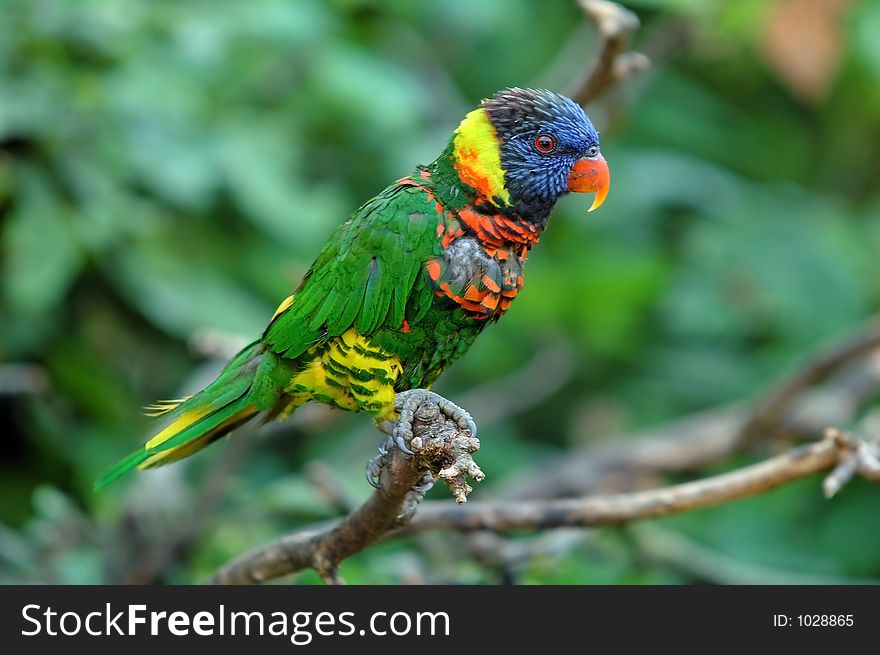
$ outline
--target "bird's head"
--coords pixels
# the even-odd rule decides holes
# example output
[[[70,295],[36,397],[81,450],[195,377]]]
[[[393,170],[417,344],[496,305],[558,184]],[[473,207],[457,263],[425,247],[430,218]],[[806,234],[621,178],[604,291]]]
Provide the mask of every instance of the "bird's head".
[[[530,214],[547,215],[558,198],[568,192],[595,192],[595,199],[589,211],[599,208],[608,193],[610,178],[609,169],[600,151],[598,134],[581,107],[569,98],[544,90],[509,88],[497,93],[467,115],[456,130],[452,142],[452,155],[454,167],[462,181],[476,191],[482,199],[501,208],[510,208],[526,216]]]

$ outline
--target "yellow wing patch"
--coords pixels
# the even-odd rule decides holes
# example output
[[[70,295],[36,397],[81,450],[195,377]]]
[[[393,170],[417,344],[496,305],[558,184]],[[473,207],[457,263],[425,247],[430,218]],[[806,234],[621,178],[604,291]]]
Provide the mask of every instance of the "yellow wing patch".
[[[506,205],[510,205],[510,196],[505,184],[505,172],[501,165],[501,154],[495,128],[488,119],[485,109],[479,108],[467,114],[456,130],[453,144],[456,169],[463,182],[474,188],[480,195],[491,201],[499,197]]]
[[[286,390],[294,399],[285,413],[310,400],[321,402],[344,409],[365,411],[381,419],[394,419],[396,415],[393,405],[395,395],[394,386],[402,371],[402,364],[397,357],[372,345],[352,328],[329,342],[319,350],[310,351],[316,357],[292,379]]]
[[[295,294],[291,294],[279,305],[272,317],[270,322],[277,318],[280,314],[289,309],[293,302]]]

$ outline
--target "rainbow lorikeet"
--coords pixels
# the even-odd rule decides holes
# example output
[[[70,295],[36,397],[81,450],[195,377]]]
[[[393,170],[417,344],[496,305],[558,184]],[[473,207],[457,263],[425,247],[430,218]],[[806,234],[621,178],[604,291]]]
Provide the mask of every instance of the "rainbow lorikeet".
[[[155,415],[172,414],[174,420],[141,448],[116,465],[96,484],[101,487],[135,467],[150,468],[189,456],[258,414],[267,420],[286,415],[308,401],[319,401],[341,409],[366,411],[379,422],[397,420],[398,412],[432,394],[425,391],[452,362],[462,355],[488,324],[501,318],[523,285],[523,265],[531,247],[537,243],[558,198],[569,191],[596,193],[591,211],[603,203],[609,188],[609,167],[600,153],[598,134],[581,107],[570,99],[545,90],[505,88],[466,115],[436,161],[399,180],[359,208],[331,237],[293,294],[281,303],[261,337],[242,349],[207,388],[185,399],[154,405]],[[446,400],[443,411],[474,435],[477,428],[467,413]]]

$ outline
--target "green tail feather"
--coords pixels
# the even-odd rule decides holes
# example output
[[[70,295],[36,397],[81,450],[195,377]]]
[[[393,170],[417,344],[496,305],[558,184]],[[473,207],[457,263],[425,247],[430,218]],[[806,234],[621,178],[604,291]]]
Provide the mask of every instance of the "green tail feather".
[[[214,381],[202,391],[187,399],[168,413],[176,419],[165,429],[160,432],[142,448],[130,454],[114,466],[95,483],[95,489],[100,489],[137,467],[149,468],[182,459],[206,446],[259,413],[274,406],[280,394],[281,385],[274,384],[276,376],[276,356],[265,353],[260,342],[255,342],[246,347],[232,359]]]
[[[176,433],[169,439],[151,448],[144,447],[130,454],[114,466],[94,484],[96,490],[102,488],[137,467],[150,468],[179,460],[208,445],[256,414],[257,410],[250,404],[248,398],[243,398],[207,415]],[[159,456],[156,461],[148,462],[151,458]]]
[[[111,468],[111,469],[95,482],[94,489],[99,490],[117,479],[129,471],[135,468],[150,455],[146,455],[143,449],[130,454]]]

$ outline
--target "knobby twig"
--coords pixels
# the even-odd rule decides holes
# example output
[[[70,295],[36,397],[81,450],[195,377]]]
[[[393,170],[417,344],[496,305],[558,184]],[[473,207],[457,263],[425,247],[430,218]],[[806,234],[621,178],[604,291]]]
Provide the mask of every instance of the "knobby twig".
[[[327,583],[339,583],[338,564],[344,559],[364,549],[393,528],[404,524],[410,520],[423,493],[431,485],[419,485],[426,477],[445,480],[458,503],[463,503],[471,489],[465,480],[468,476],[480,482],[484,476],[472,458],[480,443],[461,430],[457,424],[442,414],[436,405],[424,402],[414,415],[412,444],[415,454],[409,457],[396,447],[380,448],[378,487],[366,502],[339,521],[321,524],[285,537],[270,545],[244,555],[223,567],[213,577],[212,582],[220,584],[236,584],[261,582],[307,568],[314,568]]]
[[[838,464],[823,482],[823,487],[826,497],[830,498],[837,494],[855,475],[874,481],[880,480],[880,459],[878,459],[878,444],[877,440],[870,442],[856,439],[850,434],[834,428],[828,428],[826,432],[826,439],[832,440],[848,450],[845,457],[841,458]]]
[[[595,23],[601,37],[599,52],[594,65],[582,80],[578,82],[568,94],[574,100],[584,106],[593,100],[609,88],[624,79],[647,69],[650,64],[649,58],[640,53],[627,51],[631,36],[639,26],[639,21],[635,14],[616,3],[605,0],[580,0],[579,4],[585,15]]]

